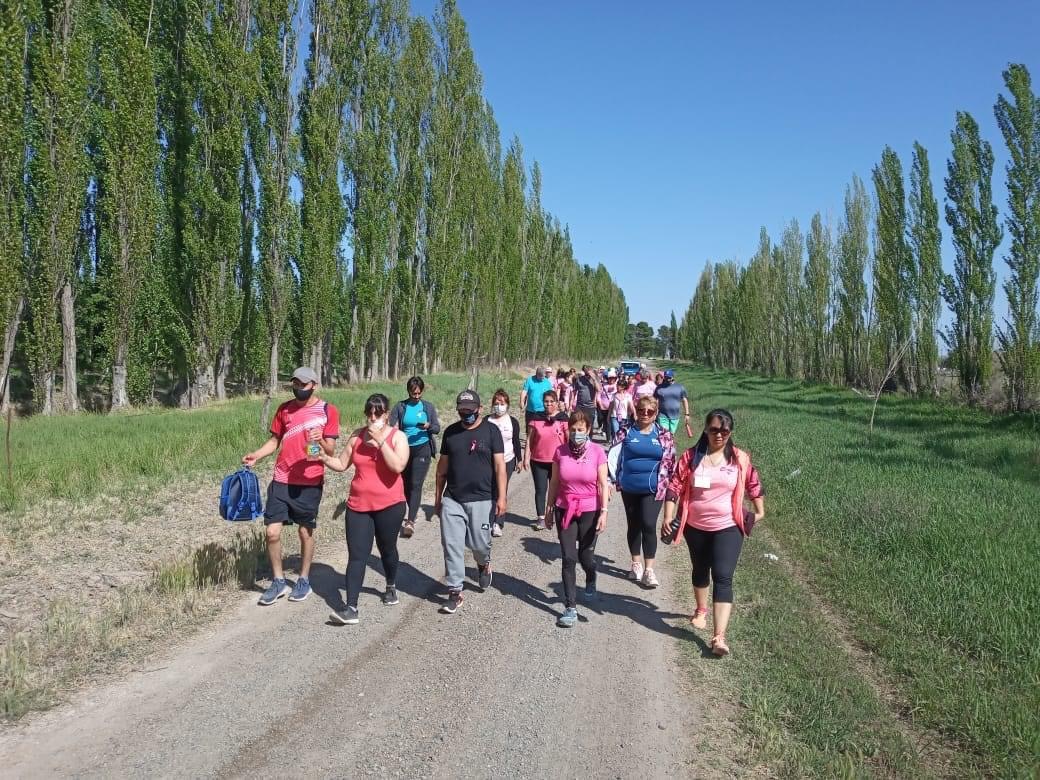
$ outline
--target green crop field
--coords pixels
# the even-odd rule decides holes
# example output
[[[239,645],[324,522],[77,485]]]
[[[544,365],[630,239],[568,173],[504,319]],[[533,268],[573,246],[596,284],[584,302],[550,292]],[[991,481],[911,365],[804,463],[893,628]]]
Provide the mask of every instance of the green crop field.
[[[850,766],[888,774],[917,773],[1028,776],[1040,770],[1040,435],[1036,420],[1005,417],[896,396],[881,399],[873,433],[867,431],[872,401],[845,390],[680,366],[677,377],[687,385],[696,414],[718,405],[731,409],[736,419],[735,442],[751,451],[767,490],[767,520],[746,549],[736,580],[738,609],[730,635],[742,644],[740,666],[749,721],[764,755],[788,774],[846,774]],[[777,553],[780,565],[763,559],[765,552]]]

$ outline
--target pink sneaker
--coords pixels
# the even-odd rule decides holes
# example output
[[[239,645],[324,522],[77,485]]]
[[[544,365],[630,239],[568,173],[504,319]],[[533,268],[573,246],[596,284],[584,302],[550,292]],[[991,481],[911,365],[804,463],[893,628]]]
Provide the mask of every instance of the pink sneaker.
[[[631,569],[628,576],[629,579],[638,583],[642,580],[644,572],[644,568],[642,563],[638,561],[633,561],[631,565]]]

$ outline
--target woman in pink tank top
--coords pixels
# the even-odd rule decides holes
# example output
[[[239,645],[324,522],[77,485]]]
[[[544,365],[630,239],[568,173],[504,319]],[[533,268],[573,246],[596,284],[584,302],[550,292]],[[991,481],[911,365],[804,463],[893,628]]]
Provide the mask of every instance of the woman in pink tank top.
[[[382,603],[389,605],[397,604],[396,579],[399,561],[397,541],[404,515],[405,499],[402,474],[408,462],[410,453],[407,437],[396,428],[387,426],[390,407],[389,399],[385,395],[376,393],[367,399],[364,411],[368,422],[366,426],[353,432],[346,442],[344,454],[339,457],[321,456],[324,463],[334,471],[342,472],[353,466],[355,470],[348,494],[345,525],[348,559],[346,570],[346,606],[342,611],[334,612],[330,619],[341,624],[355,624],[359,622],[358,601],[363,584],[367,563],[374,541],[379,551],[386,577],[386,587]]]

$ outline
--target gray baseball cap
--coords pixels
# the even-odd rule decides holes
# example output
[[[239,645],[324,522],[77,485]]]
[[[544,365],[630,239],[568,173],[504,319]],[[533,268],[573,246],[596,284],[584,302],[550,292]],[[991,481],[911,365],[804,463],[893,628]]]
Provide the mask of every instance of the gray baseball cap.
[[[292,375],[292,379],[298,380],[303,383],[319,383],[319,377],[313,369],[305,366],[300,367],[296,368]]]

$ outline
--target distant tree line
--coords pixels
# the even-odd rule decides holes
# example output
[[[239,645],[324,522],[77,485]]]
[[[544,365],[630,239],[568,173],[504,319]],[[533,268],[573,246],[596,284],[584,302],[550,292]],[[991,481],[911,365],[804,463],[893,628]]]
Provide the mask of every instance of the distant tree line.
[[[845,191],[843,218],[835,228],[816,212],[805,235],[793,219],[776,242],[762,228],[757,251],[745,266],[732,261],[706,264],[676,335],[677,355],[716,366],[861,387],[875,387],[891,372],[891,383],[912,394],[933,395],[939,391],[940,337],[964,397],[971,403],[982,402],[998,362],[1010,410],[1021,411],[1040,404],[1040,319],[1038,315],[1038,274],[1040,270],[1040,101],[1034,93],[1027,68],[1014,63],[1003,74],[1008,95],[1000,94],[993,110],[1010,155],[1006,170],[1009,205],[1002,223],[992,197],[993,152],[970,113],[958,111],[945,180],[945,216],[955,253],[952,275],[942,271],[939,210],[926,149],[914,143],[908,188],[900,157],[887,146],[872,172],[873,202],[863,182],[855,175]],[[1011,240],[1004,258],[1009,272],[1003,287],[1009,316],[994,324],[995,275],[992,258],[1006,231]],[[942,304],[946,304],[953,322],[939,334],[937,330]]]
[[[541,206],[542,175],[537,163],[528,167],[518,138],[504,148],[456,2],[443,0],[432,22],[410,15],[404,0],[20,0],[0,5],[0,400],[7,403],[14,375],[42,413],[79,407],[81,382],[113,408],[150,401],[176,380],[182,405],[196,406],[227,395],[229,386],[274,390],[280,373],[301,361],[314,367],[326,381],[394,376],[487,362],[616,354],[622,349],[628,317],[624,295],[604,268],[578,264],[567,228]]]

